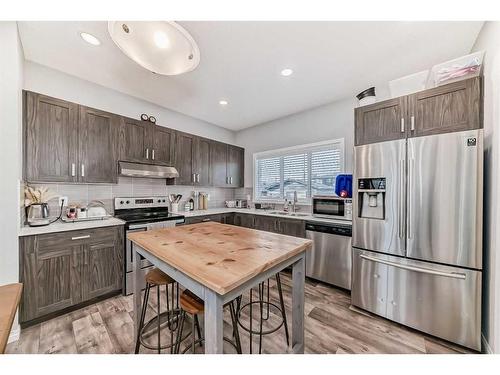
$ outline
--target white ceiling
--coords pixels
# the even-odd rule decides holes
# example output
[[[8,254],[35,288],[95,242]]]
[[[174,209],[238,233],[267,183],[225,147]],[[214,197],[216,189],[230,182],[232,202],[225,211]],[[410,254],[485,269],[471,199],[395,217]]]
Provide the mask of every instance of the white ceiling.
[[[106,22],[19,22],[19,29],[26,59],[212,123],[233,130],[238,130],[340,99],[353,96],[365,88],[425,69],[435,64],[470,52],[483,22],[262,22],[257,21],[233,22],[208,21],[204,22],[179,22],[196,40],[200,49],[201,61],[198,69],[182,75],[170,77],[156,75],[140,67],[122,53],[109,37]],[[83,30],[98,37],[103,43],[96,47],[83,42],[79,35]],[[293,68],[294,74],[289,77],[282,77],[279,72],[286,67]],[[230,105],[223,107],[218,104],[220,99],[227,99]]]

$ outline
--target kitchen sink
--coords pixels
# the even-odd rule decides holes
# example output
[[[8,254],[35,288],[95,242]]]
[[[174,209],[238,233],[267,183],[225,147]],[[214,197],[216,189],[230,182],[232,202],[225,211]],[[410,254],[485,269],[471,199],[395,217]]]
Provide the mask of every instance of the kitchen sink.
[[[308,214],[302,213],[297,213],[282,211],[273,211],[269,213],[272,214],[277,215],[290,216],[302,217],[309,216]]]

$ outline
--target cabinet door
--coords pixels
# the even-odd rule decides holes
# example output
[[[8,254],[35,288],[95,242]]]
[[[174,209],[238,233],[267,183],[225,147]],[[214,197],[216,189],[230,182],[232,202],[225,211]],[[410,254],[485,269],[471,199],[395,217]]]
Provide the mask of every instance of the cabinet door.
[[[151,144],[151,139],[152,127],[156,125],[147,122],[123,117],[121,119],[120,134],[120,160],[134,162],[149,163],[150,161],[152,151]]]
[[[409,136],[413,137],[431,135],[443,133],[463,131],[473,129],[477,129],[482,127],[481,115],[481,77],[470,79],[419,92],[409,96],[409,117],[410,121]]]
[[[228,152],[227,157],[227,173],[229,180],[229,186],[234,187],[243,187],[244,185],[243,181],[244,177],[244,149],[236,146],[228,145],[227,148]]]
[[[194,217],[186,218],[185,220],[185,224],[195,224],[204,222],[208,222],[210,221],[224,223],[224,220],[223,215],[219,214],[214,214],[216,215],[207,215]]]
[[[196,137],[195,141],[194,154],[194,173],[196,173],[196,185],[203,186],[211,186],[212,182],[211,169],[210,157],[211,153],[211,148],[212,142],[206,138]]]
[[[167,128],[159,126],[154,126],[153,144],[151,154],[151,159],[154,163],[158,164],[162,164],[170,166],[173,164],[173,157],[175,142],[175,134],[174,130]]]
[[[278,220],[280,219],[273,217],[268,217],[259,215],[255,215],[254,220],[254,229],[278,233],[279,229],[278,224]]]
[[[235,225],[235,215],[234,213],[230,213],[228,214],[224,214],[223,217],[223,223],[226,224],[231,225]]]
[[[84,247],[84,263],[82,276],[83,300],[87,300],[118,290],[122,287],[123,267],[122,261],[123,257],[123,228],[104,228],[92,231],[88,242]]]
[[[212,182],[215,187],[228,187],[227,161],[228,145],[220,142],[213,141],[211,147],[211,166]]]
[[[235,214],[234,221],[234,225],[240,226],[248,228],[254,228],[254,219],[256,215],[245,214],[241,214],[237,213],[239,214]]]
[[[20,279],[24,284],[23,298],[20,313],[20,321],[25,322],[60,310],[81,302],[81,287],[80,280],[82,259],[82,241],[78,240],[71,241],[71,237],[78,237],[79,233],[71,232],[63,235],[58,233],[45,235],[24,237],[20,241],[21,257],[20,267],[21,271]]]
[[[77,139],[78,105],[76,104],[53,98],[30,92],[24,92],[24,133],[23,137],[24,147],[24,165],[25,179],[29,182],[75,182],[77,178],[76,171],[77,161]]]
[[[370,105],[361,107],[355,109],[355,145],[359,145],[406,138],[407,126],[405,122],[406,115],[407,97],[401,97]]]
[[[195,183],[194,178],[194,169],[193,156],[194,148],[195,136],[187,133],[177,132],[176,136],[175,157],[175,166],[179,172],[179,176],[176,180],[176,185],[192,185]]]
[[[117,183],[117,177],[118,146],[119,126],[119,117],[113,114],[82,106],[80,106],[79,129],[79,164],[77,169],[77,173],[79,177],[79,182],[94,183]]]
[[[305,221],[301,220],[291,219],[279,219],[279,233],[286,235],[298,237],[305,238],[306,233],[305,232]]]

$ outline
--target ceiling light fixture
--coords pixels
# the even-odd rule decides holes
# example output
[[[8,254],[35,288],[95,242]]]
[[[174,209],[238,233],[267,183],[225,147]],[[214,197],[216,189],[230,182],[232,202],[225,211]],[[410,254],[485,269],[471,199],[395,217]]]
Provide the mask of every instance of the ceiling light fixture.
[[[158,31],[154,33],[154,41],[157,47],[163,49],[169,47],[170,43],[170,42],[166,34],[162,31]]]
[[[220,105],[224,106],[228,105],[228,101],[226,100],[220,100],[219,103]]]
[[[154,73],[165,75],[177,75],[194,70],[199,64],[200,58],[200,54],[198,46],[190,34],[181,26],[175,22],[169,21],[108,21],[108,31],[112,39],[125,55],[144,68]]]
[[[292,75],[293,74],[293,70],[289,68],[286,68],[281,71],[281,75],[287,77]]]
[[[85,32],[81,32],[80,35],[83,40],[92,45],[97,46],[101,44],[100,40],[98,38],[91,34]]]

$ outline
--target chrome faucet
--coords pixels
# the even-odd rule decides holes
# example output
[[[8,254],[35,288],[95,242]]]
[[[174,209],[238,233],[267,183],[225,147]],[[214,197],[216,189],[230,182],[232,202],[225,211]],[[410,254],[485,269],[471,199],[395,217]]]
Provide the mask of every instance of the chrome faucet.
[[[294,191],[293,195],[292,212],[296,213],[297,209],[296,205],[298,201],[297,191]]]

